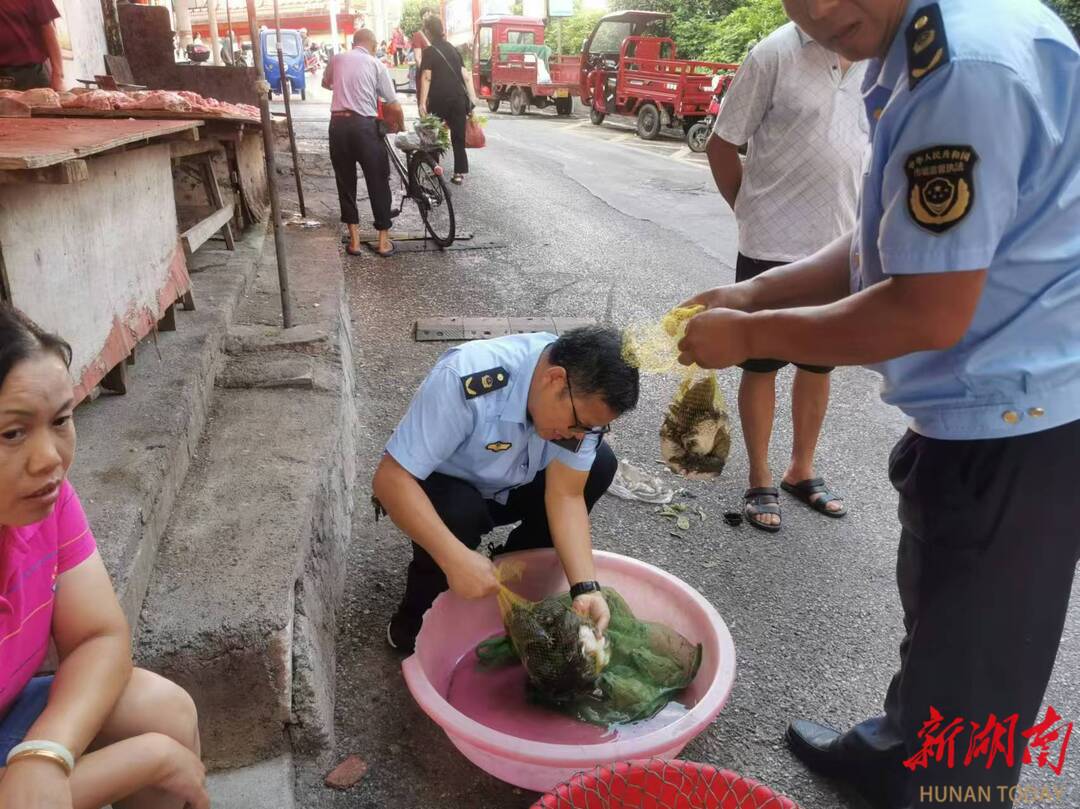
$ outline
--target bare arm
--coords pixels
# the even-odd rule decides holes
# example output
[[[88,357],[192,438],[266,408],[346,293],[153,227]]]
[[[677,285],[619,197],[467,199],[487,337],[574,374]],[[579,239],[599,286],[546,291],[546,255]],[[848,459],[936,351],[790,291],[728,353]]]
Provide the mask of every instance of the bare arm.
[[[742,180],[742,163],[740,159],[737,146],[726,141],[713,134],[709,137],[706,147],[706,152],[713,177],[717,188],[729,205],[733,210]]]
[[[405,128],[403,108],[399,102],[387,103],[383,105],[383,118],[388,128],[392,132],[402,132]]]
[[[329,90],[332,90],[332,67],[334,60],[332,57],[326,66],[321,83],[322,87]]]
[[[418,109],[421,116],[427,115],[427,99],[431,81],[432,74],[430,70],[422,70],[420,77],[420,85],[418,89]]]
[[[773,356],[804,364],[836,366],[872,364],[919,351],[946,350],[960,341],[970,326],[985,282],[986,270],[896,276],[828,305],[760,311],[749,313],[725,309],[709,310],[688,322],[686,337],[680,345],[682,361],[694,361],[711,368],[729,367],[753,356]]]
[[[417,480],[388,453],[383,455],[373,480],[373,492],[397,527],[425,550],[446,574],[451,588],[461,596],[471,598],[480,597],[494,593],[497,588],[493,565],[488,559],[466,547],[447,527]]]
[[[64,79],[62,54],[54,22],[50,22],[41,27],[42,36],[50,64],[51,75],[50,86],[58,92],[64,90]]]
[[[570,584],[595,579],[595,571],[592,555],[590,524],[583,491],[589,473],[576,470],[558,461],[553,461],[546,469],[545,506],[553,542]]]
[[[83,563],[59,576],[53,619],[53,634],[59,654],[60,663],[46,708],[28,732],[27,738],[52,740],[64,745],[76,756],[81,755],[97,735],[127,684],[132,670],[129,628],[114,592],[111,581],[99,555],[96,553]]]
[[[472,74],[470,72],[467,66],[463,65],[461,71],[465,87],[469,96],[471,102],[474,107],[479,104],[475,91]]]
[[[556,460],[547,467],[545,486],[545,507],[553,543],[570,585],[596,579],[592,548],[590,522],[584,495],[588,472],[576,470]],[[602,634],[606,628],[611,617],[603,596],[596,594],[589,594],[574,600],[574,609],[591,617]]]
[[[850,254],[852,234],[845,234],[807,258],[770,270],[747,281],[715,288],[699,294],[683,302],[680,306],[704,305],[707,309],[720,308],[734,309],[745,312],[789,308],[799,306],[819,306],[837,301],[847,296],[850,290]]]

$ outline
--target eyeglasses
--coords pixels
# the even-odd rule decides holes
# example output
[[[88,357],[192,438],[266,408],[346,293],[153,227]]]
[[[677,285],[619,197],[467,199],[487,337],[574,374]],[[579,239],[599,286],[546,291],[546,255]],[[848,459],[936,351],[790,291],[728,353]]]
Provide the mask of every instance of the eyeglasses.
[[[569,428],[571,431],[584,433],[586,435],[593,435],[601,437],[609,433],[611,429],[610,425],[604,425],[600,427],[592,427],[584,425],[581,423],[577,413],[572,392],[569,375],[566,376],[566,384],[571,406],[574,422]]]

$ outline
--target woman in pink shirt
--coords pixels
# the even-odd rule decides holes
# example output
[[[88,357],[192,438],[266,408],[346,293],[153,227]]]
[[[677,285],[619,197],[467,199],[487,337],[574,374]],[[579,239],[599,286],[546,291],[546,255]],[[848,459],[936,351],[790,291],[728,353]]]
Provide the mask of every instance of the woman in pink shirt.
[[[129,630],[76,494],[66,478],[75,450],[73,386],[67,369],[71,349],[60,339],[44,332],[5,304],[0,304],[0,807],[24,809],[95,809],[112,803],[125,809],[209,809],[204,768],[200,760],[197,716],[193,702],[183,689],[152,673],[133,668]],[[54,677],[35,677],[52,639],[60,660]]]

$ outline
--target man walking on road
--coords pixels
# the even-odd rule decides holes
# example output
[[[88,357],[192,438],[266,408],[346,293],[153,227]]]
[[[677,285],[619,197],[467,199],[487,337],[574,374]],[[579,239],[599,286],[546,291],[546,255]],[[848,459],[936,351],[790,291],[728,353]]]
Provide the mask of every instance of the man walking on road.
[[[880,807],[1012,807],[1023,760],[1061,770],[1071,727],[1042,702],[1060,645],[1080,549],[1080,500],[1076,495],[1076,461],[1080,454],[1080,145],[1080,48],[1064,24],[1038,0],[783,0],[790,16],[818,41],[851,60],[871,58],[863,88],[873,147],[855,229],[808,258],[693,298],[709,308],[688,322],[681,360],[719,369],[762,355],[815,365],[869,365],[884,376],[883,399],[908,414],[912,427],[891,452],[889,474],[899,494],[900,537],[897,577],[906,634],[900,646],[900,667],[885,696],[884,713],[843,733],[809,721],[792,721],[787,742],[809,768],[856,783]]]
[[[717,187],[735,213],[740,233],[735,280],[743,282],[769,269],[809,256],[853,227],[860,169],[869,138],[859,86],[866,66],[853,64],[827,50],[793,23],[787,23],[755,46],[742,64],[725,97],[706,151]],[[752,358],[743,363],[738,407],[749,460],[749,487],[745,494],[745,513],[750,525],[773,533],[781,528],[780,505],[767,455],[774,421],[776,372],[788,363],[782,359]],[[783,488],[826,516],[841,517],[845,512],[842,502],[814,472],[814,456],[829,397],[831,367],[797,363],[792,397],[793,439],[791,462],[781,482]],[[749,145],[744,168],[737,149],[744,144]]]
[[[385,258],[395,251],[390,238],[392,197],[389,182],[390,168],[377,117],[379,100],[383,101],[384,120],[391,131],[401,131],[404,127],[403,111],[397,99],[393,82],[386,66],[373,55],[378,44],[374,32],[363,28],[353,35],[353,50],[332,57],[325,70],[322,86],[333,91],[329,132],[329,148],[338,191],[342,222],[348,226],[349,242],[346,249],[350,255],[358,255],[363,248],[360,239],[359,214],[356,202],[357,179],[355,166],[359,163],[363,172],[378,238],[376,253]]]

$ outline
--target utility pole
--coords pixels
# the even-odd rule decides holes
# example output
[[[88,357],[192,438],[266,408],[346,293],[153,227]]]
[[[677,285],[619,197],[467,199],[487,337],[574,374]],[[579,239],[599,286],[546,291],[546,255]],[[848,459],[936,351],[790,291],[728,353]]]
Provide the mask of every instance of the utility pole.
[[[339,36],[337,22],[339,11],[339,0],[330,0],[329,4],[330,22],[330,27],[332,43],[332,50],[335,55],[339,52]]]
[[[173,0],[174,10],[176,17],[177,32],[179,47],[182,50],[192,42],[192,30],[189,7],[190,0]]]
[[[208,23],[210,32],[212,64],[216,65],[221,65],[221,47],[218,28],[217,17],[217,0],[207,0]]]
[[[258,95],[264,147],[267,179],[271,208],[271,217],[275,246],[281,300],[283,324],[284,328],[290,328],[293,324],[292,301],[289,286],[289,278],[284,229],[281,218],[280,203],[277,185],[275,153],[268,94],[268,85],[266,81],[258,32],[255,0],[246,0],[249,29],[251,33],[253,59],[257,70],[256,94]]]

